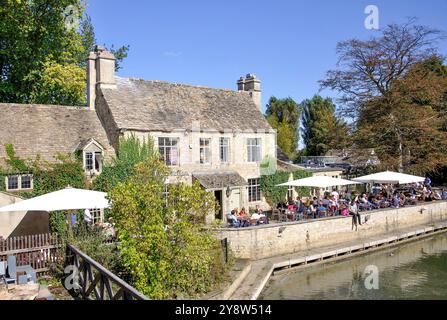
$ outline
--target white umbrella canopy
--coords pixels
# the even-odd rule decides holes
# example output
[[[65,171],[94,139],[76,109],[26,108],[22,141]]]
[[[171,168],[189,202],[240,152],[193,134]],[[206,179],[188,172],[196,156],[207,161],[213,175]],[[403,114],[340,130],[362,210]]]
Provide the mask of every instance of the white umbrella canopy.
[[[109,208],[110,204],[106,197],[106,193],[102,192],[71,188],[67,188],[62,190],[61,190],[19,202],[0,208],[0,212],[33,211],[46,211],[48,212],[55,211],[89,209],[98,209]]]
[[[313,176],[311,177],[305,178],[292,181],[277,185],[278,186],[289,186],[306,187],[325,188],[333,186],[339,186],[356,184],[360,184],[361,182],[352,181],[344,179],[328,177],[329,176]]]
[[[352,180],[365,183],[379,183],[402,184],[406,184],[418,182],[422,182],[426,179],[423,177],[417,176],[390,171],[386,171],[355,178]]]

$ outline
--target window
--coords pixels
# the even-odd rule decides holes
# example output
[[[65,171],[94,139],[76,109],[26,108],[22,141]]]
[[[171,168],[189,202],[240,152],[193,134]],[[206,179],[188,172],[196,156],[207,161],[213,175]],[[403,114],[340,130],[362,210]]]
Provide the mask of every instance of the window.
[[[174,138],[160,137],[158,140],[159,148],[159,152],[163,161],[164,161],[166,165],[171,166],[175,166],[179,165],[178,141],[178,138]]]
[[[100,173],[102,170],[102,152],[85,152],[85,170],[90,172],[95,171],[93,172]]]
[[[229,142],[229,138],[220,138],[220,159],[221,163],[228,163],[230,162],[229,155],[229,147],[230,149]]]
[[[248,192],[249,202],[254,202],[261,201],[261,193],[260,184],[260,180],[259,178],[257,179],[248,179]]]
[[[210,164],[211,162],[211,139],[205,139],[201,138],[200,141],[200,164]]]
[[[92,217],[92,223],[95,224],[101,222],[103,222],[103,217],[102,210],[100,209],[89,209],[91,217]]]
[[[25,175],[15,175],[6,177],[5,181],[6,185],[6,190],[9,191],[33,190],[33,176],[28,174]]]
[[[88,171],[92,171],[93,169],[93,153],[91,152],[87,152],[85,155],[85,169]]]
[[[21,189],[31,189],[32,186],[31,181],[32,183],[31,179],[32,179],[30,175],[22,175],[21,178]]]
[[[8,176],[7,190],[17,190],[19,189],[19,185],[18,180],[19,180],[19,176],[10,176],[9,178]]]
[[[259,138],[251,138],[247,139],[247,158],[248,162],[260,162],[261,160],[261,139]]]

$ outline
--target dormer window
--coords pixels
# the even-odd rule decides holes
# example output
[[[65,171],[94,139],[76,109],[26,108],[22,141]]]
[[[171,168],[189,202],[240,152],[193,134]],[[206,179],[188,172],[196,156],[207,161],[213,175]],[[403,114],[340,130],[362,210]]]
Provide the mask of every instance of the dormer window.
[[[99,175],[102,171],[103,161],[103,153],[104,151],[102,146],[97,142],[93,138],[78,148],[82,150],[83,160],[83,165],[85,172],[91,176]]]

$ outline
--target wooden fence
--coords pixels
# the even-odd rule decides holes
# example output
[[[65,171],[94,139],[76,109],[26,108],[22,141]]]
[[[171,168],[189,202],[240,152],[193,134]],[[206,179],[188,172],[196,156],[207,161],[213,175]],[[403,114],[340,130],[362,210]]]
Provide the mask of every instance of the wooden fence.
[[[0,261],[6,261],[8,255],[15,255],[16,257],[18,266],[25,265],[31,265],[39,276],[45,275],[50,269],[50,265],[56,261],[58,252],[57,251],[60,245],[56,234],[38,234],[40,235],[35,235],[12,237],[5,240],[0,240]]]

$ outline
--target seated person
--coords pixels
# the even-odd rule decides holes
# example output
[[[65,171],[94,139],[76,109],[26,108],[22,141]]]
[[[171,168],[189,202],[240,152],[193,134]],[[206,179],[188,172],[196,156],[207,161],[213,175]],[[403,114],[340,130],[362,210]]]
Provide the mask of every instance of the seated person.
[[[317,206],[312,202],[309,207],[309,210],[313,218],[316,218],[317,212]]]
[[[251,217],[251,219],[256,219],[258,222],[258,224],[268,224],[268,220],[267,216],[263,213],[263,210],[259,208]]]
[[[228,213],[227,219],[229,223],[236,227],[239,227],[241,225],[239,220],[237,218],[235,214],[235,212],[233,209],[229,215]]]

